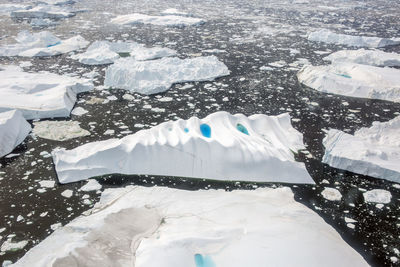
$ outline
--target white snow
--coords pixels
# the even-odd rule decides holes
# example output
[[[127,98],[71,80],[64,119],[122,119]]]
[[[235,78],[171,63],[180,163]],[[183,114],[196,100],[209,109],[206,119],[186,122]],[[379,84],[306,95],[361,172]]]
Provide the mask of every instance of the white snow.
[[[22,9],[16,10],[11,12],[11,17],[18,18],[18,19],[39,18],[62,19],[77,15],[75,14],[77,13],[71,10],[72,9],[51,5],[39,5],[28,9]]]
[[[31,130],[31,126],[25,119],[20,111],[16,110],[12,110],[5,112],[0,112],[0,158],[10,153],[17,146],[24,140]]]
[[[102,187],[102,185],[95,180],[94,179],[90,179],[85,185],[80,188],[81,191],[86,191],[84,192],[92,191],[96,191],[101,189]]]
[[[387,204],[391,202],[391,200],[392,196],[390,192],[385,190],[379,189],[374,189],[363,193],[363,195],[365,202],[370,203],[380,203]]]
[[[394,53],[389,53],[377,50],[371,50],[360,49],[356,50],[341,50],[331,54],[323,59],[325,60],[335,62],[350,62],[354,63],[361,64],[376,66],[400,66],[400,54]]]
[[[59,141],[63,141],[74,138],[90,135],[90,132],[84,129],[79,126],[79,122],[75,121],[40,121],[38,122],[34,122],[33,134],[42,138]]]
[[[20,67],[12,66],[0,66],[0,98],[0,112],[13,109],[17,109],[21,111],[26,119],[34,119],[54,117],[68,117],[75,103],[77,93],[88,91],[94,88],[92,83],[87,80],[66,76],[62,76],[48,72],[32,73],[24,72]]]
[[[179,16],[172,15],[158,16],[153,16],[137,13],[132,14],[122,15],[116,17],[111,20],[111,23],[123,25],[142,24],[149,24],[163,26],[177,27],[194,26],[200,25],[205,23],[205,20],[198,18]]]
[[[148,61],[137,61],[133,58],[123,58],[119,59],[112,65],[108,67],[106,71],[104,85],[108,87],[123,89],[144,94],[153,94],[162,92],[167,90],[175,83],[179,83],[193,81],[206,81],[213,80],[218,77],[229,75],[229,71],[225,64],[220,61],[214,56],[207,56],[205,57],[200,57],[184,59],[180,59],[175,57]]]
[[[324,189],[321,193],[324,198],[331,201],[340,201],[342,197],[342,194],[337,189],[333,188],[324,188]]]
[[[236,191],[210,190],[188,191],[158,187],[138,187],[130,186],[125,188],[108,189],[103,193],[100,201],[87,215],[78,217],[68,224],[54,232],[38,245],[26,253],[14,266],[86,266],[90,258],[90,266],[155,266],[159,267],[216,266],[220,267],[261,266],[368,266],[364,259],[340,237],[338,233],[319,216],[310,209],[294,200],[293,194],[289,188],[262,188],[251,191]]]
[[[54,56],[84,48],[90,43],[79,35],[70,38],[65,40],[62,40],[55,36],[51,33],[47,31],[44,31],[36,33],[31,33],[27,31],[21,31],[16,38],[17,44],[5,45],[0,48],[0,56],[6,56],[10,57],[13,56],[32,57],[41,56]]]
[[[303,183],[314,184],[303,163],[294,161],[293,152],[304,148],[301,134],[291,126],[289,115],[269,116],[260,114],[247,117],[241,114],[233,115],[226,112],[216,112],[203,119],[193,117],[188,120],[169,121],[147,130],[143,130],[120,139],[113,139],[86,144],[71,150],[60,149],[53,151],[53,159],[60,183],[74,182],[96,176],[115,173],[161,175],[212,179],[219,180],[242,180],[246,181]]]
[[[333,167],[361,174],[384,179],[400,183],[400,137],[399,133],[400,129],[400,116],[386,122],[374,122],[370,128],[362,128],[356,131],[353,135],[334,129],[329,130],[327,134],[323,140],[323,144],[325,148],[325,153],[322,161]]]
[[[400,38],[381,38],[377,37],[357,36],[342,34],[338,34],[325,29],[313,32],[308,35],[308,40],[318,42],[322,42],[326,43],[344,45],[349,46],[362,47],[375,48],[379,48],[387,46],[400,44]]]
[[[372,66],[350,63],[344,63],[340,62],[325,66],[306,66],[299,71],[297,75],[300,82],[316,90],[323,92],[355,97],[379,99],[396,102],[400,102],[400,70],[392,68],[383,68]]]

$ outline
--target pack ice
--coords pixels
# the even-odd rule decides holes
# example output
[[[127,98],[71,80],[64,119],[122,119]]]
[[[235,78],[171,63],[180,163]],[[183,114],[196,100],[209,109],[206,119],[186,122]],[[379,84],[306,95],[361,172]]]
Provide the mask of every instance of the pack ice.
[[[80,216],[65,226],[58,229],[38,245],[27,252],[25,256],[12,266],[117,266],[198,267],[289,266],[369,266],[362,257],[342,239],[338,233],[320,217],[310,209],[295,201],[292,191],[287,187],[275,189],[263,188],[252,191],[236,191],[210,190],[188,191],[158,187],[140,187],[130,186],[125,188],[107,189],[102,195],[99,203],[84,216]]]
[[[308,35],[308,40],[318,42],[322,42],[326,43],[342,45],[358,47],[379,48],[394,45],[400,44],[400,38],[381,38],[377,37],[357,36],[342,34],[338,34],[330,31],[326,29],[323,29],[318,31],[312,32]]]
[[[14,66],[1,66],[0,71],[0,103],[0,112],[15,109],[19,109],[27,120],[34,119],[57,117],[68,117],[75,103],[77,94],[83,92],[93,89],[93,84],[87,80],[66,76],[62,76],[48,72],[32,73],[24,72],[20,67]]]
[[[71,150],[62,149],[53,151],[53,159],[58,177],[60,183],[69,183],[97,176],[116,173],[127,174],[143,174],[203,178],[219,180],[236,180],[247,181],[301,183],[314,184],[303,163],[295,161],[293,152],[304,148],[301,134],[291,126],[290,117],[287,113],[278,116],[254,115],[247,117],[241,114],[232,115],[226,112],[216,112],[203,119],[195,117],[185,120],[169,121],[147,130],[143,130],[120,139],[113,139],[85,144]]]
[[[356,131],[353,135],[334,129],[329,130],[326,136],[323,140],[323,144],[325,148],[325,153],[322,161],[333,167],[346,170],[357,173],[400,183],[400,126],[400,117],[397,117],[387,122],[374,122],[370,128],[362,128]]]
[[[137,13],[132,14],[122,15],[116,17],[111,20],[111,23],[116,24],[124,25],[141,24],[149,24],[163,26],[177,27],[194,26],[200,25],[205,23],[205,20],[198,18],[183,16],[172,15],[154,16]]]
[[[24,118],[21,112],[17,110],[12,110],[5,112],[0,112],[0,157],[4,156],[11,152],[18,145],[24,140],[31,130],[31,126]]]
[[[369,65],[374,66],[387,66],[391,67],[396,66],[400,66],[400,54],[394,53],[389,53],[377,50],[371,50],[359,49],[357,50],[342,50],[335,52],[324,58],[324,60],[330,61],[335,63],[340,62],[349,62],[353,63]]]
[[[184,59],[180,59],[176,57],[147,61],[138,61],[134,58],[121,58],[116,60],[114,64],[108,67],[105,73],[105,77],[104,86],[109,87],[123,89],[145,94],[153,94],[162,92],[167,90],[175,83],[179,83],[193,81],[205,81],[212,80],[218,77],[229,75],[229,71],[225,64],[220,61],[214,56],[208,56],[204,57],[200,57]]]
[[[343,62],[339,62],[326,66],[305,66],[298,72],[297,76],[300,82],[316,90],[323,92],[355,97],[379,99],[396,102],[400,102],[400,70],[392,68],[383,68],[372,66]]]
[[[62,19],[74,16],[76,15],[76,12],[68,8],[44,4],[46,5],[39,5],[32,7],[28,9],[21,9],[15,10],[11,12],[11,17],[13,17],[19,19],[41,18],[58,19]]]
[[[7,57],[16,56],[28,57],[45,56],[53,56],[58,55],[76,50],[81,49],[87,46],[89,42],[79,35],[70,38],[65,40],[62,40],[55,36],[51,33],[47,31],[44,31],[32,34],[28,31],[21,31],[16,38],[17,44],[7,45],[0,47],[0,56],[9,56]]]
[[[30,8],[33,6],[21,4],[13,4],[9,3],[11,4],[0,4],[0,15],[7,14],[9,14],[14,11],[19,10],[25,10]]]
[[[128,54],[136,60],[149,60],[176,55],[176,51],[168,48],[156,47],[148,48],[141,44],[134,42],[119,42],[99,41],[95,41],[87,48],[86,52],[72,56],[73,59],[79,60],[80,63],[90,65],[111,64],[120,57],[120,54]]]

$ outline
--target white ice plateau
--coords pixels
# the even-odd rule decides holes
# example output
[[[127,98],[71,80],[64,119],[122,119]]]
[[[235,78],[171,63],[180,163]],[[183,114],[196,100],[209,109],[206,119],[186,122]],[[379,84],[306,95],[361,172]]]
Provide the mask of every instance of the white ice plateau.
[[[323,59],[329,61],[336,63],[337,62],[350,62],[360,64],[375,66],[387,66],[391,67],[395,66],[400,67],[400,54],[394,53],[390,53],[377,50],[371,50],[359,49],[357,50],[341,50],[331,54]]]
[[[180,27],[191,26],[195,26],[200,25],[205,23],[205,20],[198,18],[182,16],[173,15],[153,16],[137,13],[132,14],[122,15],[116,17],[111,20],[111,23],[124,25],[141,24],[149,24],[161,26]]]
[[[5,112],[0,112],[0,157],[4,156],[11,152],[18,145],[24,140],[31,130],[31,126],[25,119],[20,111],[16,110],[12,110]]]
[[[181,120],[165,122],[148,130],[143,130],[120,139],[113,139],[85,144],[72,150],[58,149],[53,151],[53,159],[58,177],[60,183],[69,183],[97,176],[116,173],[127,174],[138,174],[159,175],[228,180],[267,182],[281,182],[314,184],[303,163],[295,161],[293,153],[305,148],[302,139],[302,134],[292,127],[289,115],[285,113],[278,116],[254,115],[247,117],[241,114],[232,115],[221,111],[212,114],[203,119],[193,117],[187,120]]]

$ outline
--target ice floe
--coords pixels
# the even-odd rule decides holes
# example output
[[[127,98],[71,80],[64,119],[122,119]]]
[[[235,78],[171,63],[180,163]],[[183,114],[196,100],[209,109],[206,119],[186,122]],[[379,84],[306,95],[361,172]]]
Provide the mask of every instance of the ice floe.
[[[80,188],[80,190],[85,192],[92,191],[96,191],[101,189],[102,187],[103,186],[94,179],[92,179],[88,181],[85,185]]]
[[[25,119],[20,111],[16,110],[12,110],[5,112],[0,112],[0,157],[4,156],[11,152],[18,145],[24,140],[31,130],[31,126]]]
[[[363,193],[364,200],[368,203],[376,203],[387,204],[391,202],[391,200],[392,196],[390,192],[385,190],[379,189],[374,189]]]
[[[168,15],[181,16],[185,16],[189,17],[193,16],[192,14],[178,10],[174,8],[169,8],[161,12],[161,15]]]
[[[326,199],[332,201],[340,201],[342,197],[342,195],[339,190],[338,190],[334,188],[325,188],[321,193],[322,196]]]
[[[28,31],[21,31],[16,38],[17,44],[7,45],[0,47],[0,56],[9,56],[7,57],[16,56],[30,57],[43,56],[53,56],[58,55],[80,49],[85,48],[89,43],[82,36],[78,35],[65,40],[62,40],[55,36],[51,33],[47,31],[44,31],[32,34]]]
[[[0,81],[0,112],[15,109],[20,110],[26,119],[35,119],[57,117],[68,117],[75,103],[77,94],[86,91],[92,90],[94,86],[90,81],[73,77],[59,75],[47,72],[33,73],[24,72],[20,67],[14,66],[0,66],[0,74],[2,78]]]
[[[0,4],[0,15],[7,14],[9,14],[14,11],[20,10],[24,10],[32,8],[32,6],[30,5],[18,4],[14,3],[10,4],[12,3],[8,4]]]
[[[149,24],[163,26],[181,27],[190,26],[195,26],[200,25],[205,23],[205,20],[198,18],[181,16],[171,15],[157,16],[153,16],[137,13],[132,14],[122,15],[116,17],[111,20],[111,23],[124,25],[141,24]]]
[[[323,59],[325,60],[335,62],[349,62],[374,66],[400,66],[400,54],[394,53],[389,53],[377,50],[371,50],[360,49],[356,50],[341,50],[331,54]]]
[[[25,254],[14,266],[86,266],[89,262],[91,266],[150,266],[165,267],[210,266],[226,267],[251,266],[368,266],[364,259],[342,239],[340,235],[318,215],[305,206],[295,201],[292,191],[287,187],[275,189],[262,188],[251,191],[236,191],[210,190],[188,191],[157,187],[138,187],[131,186],[124,188],[108,189],[102,194],[100,202],[84,216],[80,216],[65,226],[58,229],[43,241]]]
[[[40,5],[27,9],[22,9],[16,10],[11,12],[11,17],[13,17],[19,19],[42,18],[57,19],[61,19],[71,17],[76,15],[76,12],[72,11],[72,10],[52,5]]]
[[[308,35],[308,40],[318,42],[322,42],[326,43],[343,45],[359,47],[378,48],[394,45],[400,44],[400,38],[385,38],[362,36],[357,36],[342,34],[338,34],[325,29],[313,32]]]
[[[359,64],[349,63],[343,63],[341,62],[325,66],[305,66],[298,72],[297,76],[300,82],[316,90],[323,92],[355,97],[378,99],[397,102],[400,102],[400,70],[392,68],[383,68]]]
[[[362,128],[356,131],[353,135],[334,129],[329,130],[326,136],[323,140],[323,144],[325,148],[325,153],[322,161],[333,167],[361,174],[384,179],[400,183],[400,137],[399,133],[400,129],[400,117],[397,117],[387,122],[374,122],[370,128]]]
[[[115,173],[161,175],[202,178],[221,180],[239,180],[265,182],[314,183],[302,162],[295,162],[293,152],[304,148],[301,134],[291,126],[290,117],[287,113],[277,116],[255,115],[248,117],[241,114],[233,115],[226,112],[216,112],[203,119],[193,117],[188,120],[169,121],[147,130],[143,130],[120,139],[113,139],[97,142],[89,143],[71,150],[60,149],[53,151],[53,158],[59,181],[63,183],[73,182],[97,176]]]
[[[184,59],[180,59],[175,57],[148,61],[138,61],[133,58],[120,58],[106,70],[104,85],[108,87],[123,89],[144,94],[154,94],[168,90],[174,83],[179,83],[193,81],[205,81],[212,80],[218,77],[229,75],[229,70],[223,62],[219,61],[217,57],[213,56],[208,56],[204,57],[200,57]]]
[[[59,141],[63,141],[74,138],[90,135],[90,132],[80,127],[79,122],[75,121],[39,121],[34,123],[33,134],[39,137],[47,139]]]

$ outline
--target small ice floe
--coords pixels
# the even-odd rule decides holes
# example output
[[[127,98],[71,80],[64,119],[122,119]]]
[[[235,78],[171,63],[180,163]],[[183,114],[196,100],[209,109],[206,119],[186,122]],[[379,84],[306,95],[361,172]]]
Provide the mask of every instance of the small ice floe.
[[[68,8],[58,6],[50,5],[38,5],[28,9],[24,9],[16,10],[11,12],[11,17],[18,19],[43,18],[56,19],[62,19],[71,17],[76,15],[76,12]]]
[[[46,188],[53,188],[55,185],[55,181],[53,180],[44,180],[37,182],[39,183],[41,187]]]
[[[175,83],[179,83],[193,81],[206,81],[213,80],[218,77],[229,75],[230,72],[227,67],[223,62],[219,61],[217,57],[213,56],[200,57],[184,59],[180,59],[176,57],[147,61],[137,61],[133,58],[123,58],[119,59],[112,65],[108,67],[106,71],[104,85],[109,87],[128,90],[144,94],[153,94],[163,92],[169,89]]]
[[[13,3],[9,3],[11,4],[0,4],[0,15],[7,15],[12,13],[10,12],[21,10],[26,10],[32,8],[32,6],[30,5],[19,4]]]
[[[209,53],[216,54],[223,53],[227,53],[227,52],[226,50],[216,49],[205,49],[207,50],[202,50],[202,53]]]
[[[80,188],[80,190],[85,192],[92,191],[96,191],[101,189],[102,187],[102,186],[98,181],[94,179],[90,179],[85,185]]]
[[[13,57],[11,56],[34,57],[42,57],[59,55],[83,48],[87,46],[89,42],[79,35],[70,38],[65,40],[62,40],[55,36],[51,33],[47,31],[44,31],[32,34],[28,31],[21,31],[16,38],[17,44],[13,44],[7,45],[0,47],[0,56]]]
[[[385,190],[379,189],[374,189],[363,193],[363,195],[365,202],[369,203],[373,203],[386,204],[390,203],[391,201],[392,196],[390,192]]]
[[[54,21],[50,19],[36,18],[35,18],[30,21],[30,25],[34,28],[41,28],[53,26],[58,25],[59,23]]]
[[[26,253],[14,266],[50,266],[55,263],[67,263],[72,262],[77,266],[85,266],[90,258],[91,265],[100,266],[185,267],[190,266],[207,267],[280,266],[368,266],[367,262],[352,247],[348,245],[336,231],[312,210],[294,200],[294,196],[290,188],[260,188],[253,190],[235,190],[229,193],[222,190],[206,190],[190,191],[159,187],[146,187],[130,186],[124,188],[108,189],[102,193],[100,201],[85,216],[81,216],[54,232],[43,241]]]
[[[324,189],[321,193],[322,196],[326,199],[332,201],[340,201],[342,199],[342,195],[339,190],[338,190],[334,188],[324,188]]]
[[[326,29],[324,29],[317,31],[313,32],[308,35],[308,40],[317,42],[321,42],[333,44],[344,45],[358,47],[379,48],[394,45],[400,44],[400,38],[381,38],[377,37],[357,36],[342,34],[338,34],[330,31]]]
[[[153,16],[137,13],[132,14],[122,15],[116,17],[111,20],[111,23],[116,24],[124,25],[141,24],[149,24],[163,26],[175,27],[196,26],[200,25],[205,23],[205,20],[199,18],[179,16],[172,15],[158,16]]]
[[[65,190],[60,194],[64,197],[67,198],[68,198],[72,197],[73,193],[73,191],[69,189]]]
[[[333,167],[377,178],[385,179],[391,181],[400,183],[400,137],[399,133],[400,129],[400,116],[399,116],[387,122],[374,122],[370,128],[362,128],[358,130],[352,135],[339,130],[333,129],[329,130],[323,141],[325,152],[322,161]]]
[[[75,121],[39,121],[34,123],[33,134],[39,137],[47,139],[59,141],[63,141],[74,138],[90,135],[90,132],[80,127],[79,122]]]
[[[93,84],[87,80],[67,76],[63,76],[47,72],[33,73],[24,72],[20,67],[14,66],[0,66],[0,98],[0,112],[8,110],[17,109],[21,111],[26,119],[35,119],[57,117],[68,117],[74,105],[78,93],[89,91],[93,89]]]
[[[21,241],[17,242],[13,242],[12,239],[8,239],[2,243],[0,250],[2,252],[11,252],[20,250],[24,248],[28,243],[28,241],[26,240]]]
[[[38,4],[42,4],[53,5],[58,6],[71,5],[75,4],[77,2],[74,0],[38,0],[36,1]]]
[[[12,110],[5,112],[0,112],[0,158],[8,154],[25,139],[31,130],[31,126],[25,119],[20,111],[16,110]]]
[[[330,61],[334,63],[339,62],[349,62],[353,63],[369,65],[374,66],[387,66],[391,67],[395,66],[400,67],[400,54],[394,53],[390,53],[377,50],[371,50],[359,49],[357,50],[341,50],[331,54],[324,58],[324,60]]]
[[[290,122],[290,116],[286,113],[278,116],[256,115],[248,117],[241,114],[233,115],[226,112],[216,112],[203,119],[193,117],[188,120],[181,120],[165,122],[148,130],[143,130],[120,139],[114,139],[85,144],[72,150],[58,149],[53,152],[53,159],[60,183],[74,182],[96,176],[114,173],[160,175],[215,179],[216,180],[236,180],[266,182],[282,182],[314,184],[303,163],[295,161],[293,152],[305,148],[302,139],[302,134],[293,128]]]
[[[161,12],[161,15],[166,16],[170,15],[174,16],[178,16],[191,17],[194,15],[186,12],[184,12],[174,8],[169,8]]]
[[[269,71],[274,70],[274,68],[267,66],[261,66],[259,69],[262,71]]]
[[[75,108],[71,111],[71,113],[72,115],[81,116],[89,112],[85,109],[81,107],[77,107]]]
[[[305,66],[298,72],[297,76],[300,82],[318,91],[354,97],[378,99],[396,102],[400,102],[400,70],[392,68],[383,68],[372,66],[350,63],[343,63],[342,62],[324,66]]]

